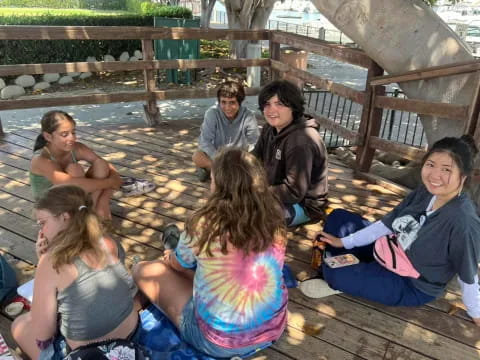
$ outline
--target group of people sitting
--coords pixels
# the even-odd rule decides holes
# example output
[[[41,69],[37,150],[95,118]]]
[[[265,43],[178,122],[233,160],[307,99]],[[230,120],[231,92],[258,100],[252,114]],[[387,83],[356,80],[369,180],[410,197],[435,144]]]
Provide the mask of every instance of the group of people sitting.
[[[35,213],[39,229],[36,249],[39,260],[35,277],[32,310],[14,320],[11,333],[24,352],[33,359],[63,359],[114,339],[124,339],[148,347],[139,311],[149,302],[161,310],[175,326],[182,340],[201,353],[214,358],[246,357],[270,345],[280,337],[286,325],[288,293],[282,273],[285,258],[287,228],[326,219],[323,231],[316,234],[315,239],[327,243],[325,257],[348,253],[358,257],[359,263],[332,269],[323,261],[315,278],[300,283],[300,289],[309,297],[326,296],[340,291],[389,305],[418,306],[441,296],[451,278],[457,275],[469,314],[480,327],[480,295],[477,269],[480,258],[480,222],[472,202],[462,190],[473,168],[473,158],[477,151],[470,137],[447,137],[433,144],[423,160],[422,184],[381,220],[371,224],[357,215],[337,209],[326,218],[327,184],[327,154],[316,121],[304,114],[304,101],[300,90],[287,80],[269,82],[259,93],[258,103],[266,121],[260,134],[254,114],[242,105],[245,95],[243,87],[236,82],[225,82],[218,90],[218,103],[207,110],[201,129],[199,148],[192,157],[200,180],[211,181],[209,199],[188,220],[174,247],[160,259],[135,265],[131,277],[124,264],[125,254],[121,246],[105,232],[102,223],[111,219],[109,199],[122,182],[116,170],[86,146],[76,141],[74,120],[62,111],[45,113],[30,172],[32,189],[36,198]],[[92,165],[86,173],[78,162],[84,159]],[[393,266],[387,259],[398,259]]]

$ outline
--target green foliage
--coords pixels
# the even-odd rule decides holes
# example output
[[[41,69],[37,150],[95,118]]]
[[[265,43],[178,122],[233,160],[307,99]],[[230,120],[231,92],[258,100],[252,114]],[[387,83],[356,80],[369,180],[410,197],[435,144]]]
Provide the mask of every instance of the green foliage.
[[[152,16],[172,18],[177,18],[192,19],[193,15],[190,9],[178,6],[171,6],[154,3],[148,0],[125,0],[126,4],[126,9],[131,12],[139,13],[145,16]]]
[[[25,7],[48,8],[55,9],[53,8],[72,9],[94,9],[117,10],[126,10],[126,0],[2,0],[0,3],[0,7]]]
[[[79,8],[79,0],[2,0],[0,3],[0,7],[29,7],[50,8]]]
[[[142,3],[150,0],[126,0],[126,10],[132,12],[136,13],[140,13],[140,7]]]
[[[211,58],[225,58],[225,59],[229,58],[230,52],[230,44],[228,40],[200,40],[200,59]]]
[[[171,6],[161,5],[154,3],[146,2],[140,3],[140,14],[150,16],[173,18],[193,19],[192,11],[187,8],[176,6]]]
[[[99,61],[105,53],[118,57],[124,50],[132,54],[134,50],[141,49],[141,44],[139,40],[48,40],[6,41],[0,41],[0,57],[2,64],[45,63],[85,61],[88,56],[95,56]],[[153,19],[149,17],[131,14],[124,12],[107,12],[84,10],[64,10],[26,9],[0,9],[0,25],[39,25],[72,26],[153,26]]]

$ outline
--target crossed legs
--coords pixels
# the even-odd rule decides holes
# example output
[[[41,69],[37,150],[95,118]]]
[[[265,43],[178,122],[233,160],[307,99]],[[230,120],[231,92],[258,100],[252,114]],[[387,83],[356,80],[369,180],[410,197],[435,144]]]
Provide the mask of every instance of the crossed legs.
[[[104,179],[108,177],[110,173],[110,169],[108,163],[101,159],[94,162],[87,171],[86,173],[81,165],[77,163],[72,163],[67,166],[66,171],[71,177],[84,177],[94,179]],[[113,189],[103,189],[101,190],[97,190],[91,193],[92,198],[97,214],[103,219],[111,220],[110,204],[110,200],[113,194]]]

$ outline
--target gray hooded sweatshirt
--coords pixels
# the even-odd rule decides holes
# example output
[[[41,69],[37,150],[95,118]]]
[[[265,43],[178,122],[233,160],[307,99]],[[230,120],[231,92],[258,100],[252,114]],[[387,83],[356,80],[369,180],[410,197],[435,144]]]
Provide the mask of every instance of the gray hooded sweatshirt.
[[[243,106],[240,106],[238,114],[234,120],[230,121],[225,115],[218,104],[211,106],[206,112],[201,127],[201,133],[199,139],[199,149],[208,155],[212,159],[220,148],[226,146],[232,146],[247,149],[255,145],[259,136],[258,124],[254,113],[250,110]]]

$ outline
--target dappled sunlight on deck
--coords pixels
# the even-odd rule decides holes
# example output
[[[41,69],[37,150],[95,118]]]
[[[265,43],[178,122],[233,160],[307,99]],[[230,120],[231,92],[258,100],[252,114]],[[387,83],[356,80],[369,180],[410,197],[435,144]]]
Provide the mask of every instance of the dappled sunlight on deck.
[[[289,313],[287,329],[282,338],[270,348],[251,358],[256,360],[321,359],[411,359],[415,360],[436,359],[479,359],[480,330],[472,325],[462,308],[453,315],[447,315],[451,304],[462,303],[457,289],[453,288],[443,298],[426,306],[414,309],[385,307],[342,294],[319,299],[308,299],[296,289],[289,290]],[[168,223],[175,223],[183,230],[185,220],[206,201],[209,194],[209,183],[198,183],[191,157],[196,145],[200,122],[176,121],[163,124],[157,129],[145,129],[124,125],[114,128],[89,126],[76,129],[82,142],[115,165],[121,175],[151,180],[158,186],[145,195],[126,197],[117,191],[111,203],[113,217],[114,237],[121,242],[127,253],[126,263],[129,268],[138,261],[158,259],[162,255],[161,232]],[[28,175],[33,144],[39,132],[31,130],[19,130],[0,138],[0,248],[15,266],[22,283],[33,276],[33,266],[36,262],[35,246],[37,231],[33,217],[33,199],[30,191]],[[342,208],[357,212],[371,221],[379,219],[400,202],[401,197],[385,188],[354,177],[354,171],[332,156],[329,162],[329,205],[331,209]],[[320,223],[289,229],[286,262],[297,276],[304,279],[315,275],[315,270],[310,268],[311,240],[314,234],[322,228]]]

